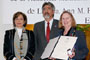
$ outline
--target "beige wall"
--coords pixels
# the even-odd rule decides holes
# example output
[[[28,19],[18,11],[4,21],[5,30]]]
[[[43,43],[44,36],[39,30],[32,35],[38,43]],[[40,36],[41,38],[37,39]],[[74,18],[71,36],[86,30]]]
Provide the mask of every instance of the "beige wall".
[[[5,60],[3,56],[3,46],[4,38],[5,30],[11,29],[12,28],[12,24],[3,24],[2,19],[3,21],[2,17],[6,18],[4,17],[6,16],[2,16],[3,12],[2,11],[2,0],[0,2],[0,60]]]
[[[86,34],[87,45],[89,50],[88,57],[87,55],[86,60],[90,60],[90,31],[87,31],[85,32]]]
[[[2,36],[3,38],[2,27],[2,11],[1,13],[2,9],[2,5],[1,7],[2,3],[2,1],[0,1],[0,60],[4,60],[3,55],[3,48],[2,50],[3,46],[3,39]]]

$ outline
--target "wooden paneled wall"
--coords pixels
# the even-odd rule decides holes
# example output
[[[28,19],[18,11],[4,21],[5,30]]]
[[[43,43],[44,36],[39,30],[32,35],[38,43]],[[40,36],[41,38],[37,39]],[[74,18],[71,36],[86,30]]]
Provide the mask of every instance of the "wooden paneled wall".
[[[86,60],[90,60],[90,31],[86,31],[85,34],[86,34],[86,38],[87,46],[89,50],[89,52],[86,58]]]
[[[87,46],[89,50],[89,52],[86,58],[86,60],[90,60],[90,31],[85,31],[86,38]],[[34,25],[32,24],[28,24],[26,27],[26,29],[34,31],[33,30]],[[83,27],[85,26],[84,24]],[[89,27],[89,29],[90,29],[90,28]]]
[[[27,30],[32,30],[33,32],[34,24],[27,24],[26,27]]]

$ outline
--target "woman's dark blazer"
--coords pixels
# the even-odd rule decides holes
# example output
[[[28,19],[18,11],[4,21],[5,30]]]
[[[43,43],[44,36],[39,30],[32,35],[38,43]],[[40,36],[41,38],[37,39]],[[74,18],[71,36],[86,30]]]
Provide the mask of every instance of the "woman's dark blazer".
[[[4,42],[4,46],[3,50],[5,50],[3,52],[4,56],[6,59],[7,60],[11,60],[15,57],[14,48],[14,41],[15,29],[10,29],[12,30],[7,30],[5,33]],[[28,38],[28,47],[26,56],[24,58],[27,60],[31,60],[33,56],[35,50],[35,46],[34,43],[35,45],[34,40],[34,33],[32,31],[26,30],[26,31]]]
[[[77,41],[76,42],[74,48],[75,46],[75,55],[74,59],[77,60],[83,60],[86,56],[87,55],[89,50],[88,50],[86,42],[86,40],[84,32],[76,30],[75,28],[71,28],[67,35],[68,36],[76,35],[74,36],[78,37]],[[63,35],[63,31],[65,30],[61,29],[60,31],[60,35]]]

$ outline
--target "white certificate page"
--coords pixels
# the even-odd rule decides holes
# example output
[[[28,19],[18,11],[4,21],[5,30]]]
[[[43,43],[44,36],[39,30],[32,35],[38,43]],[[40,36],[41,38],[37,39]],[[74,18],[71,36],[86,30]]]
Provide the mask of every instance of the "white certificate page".
[[[54,47],[59,37],[57,37],[52,39],[51,39],[47,45],[41,57],[43,59],[48,58],[51,54]]]
[[[72,49],[74,46],[76,42],[77,38],[78,37],[66,36],[61,36],[52,54],[51,57],[60,59],[67,60],[68,58],[67,51],[68,49]]]

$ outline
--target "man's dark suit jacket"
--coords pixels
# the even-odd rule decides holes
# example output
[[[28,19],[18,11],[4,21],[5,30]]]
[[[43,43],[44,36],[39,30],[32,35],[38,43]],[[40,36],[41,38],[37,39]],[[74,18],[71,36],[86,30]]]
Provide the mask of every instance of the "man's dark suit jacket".
[[[45,34],[45,21],[40,22],[36,23],[34,27],[35,39],[35,45],[36,49],[35,53],[34,58],[33,60],[39,60],[48,42],[47,42]],[[58,20],[55,20],[54,18],[50,32],[50,39],[51,39],[57,36],[58,32],[59,32],[58,25]]]
[[[3,52],[6,59],[7,60],[11,60],[15,57],[14,48],[14,39],[15,29],[10,29],[12,30],[7,30],[5,34],[4,41],[4,52]],[[33,53],[34,55],[35,47],[34,43],[35,45],[34,40],[34,33],[31,31],[26,30],[26,31],[28,38],[28,47],[26,56],[24,58],[27,60],[31,60],[33,56],[32,57]]]
[[[86,42],[86,38],[84,32],[74,29],[76,28],[71,28],[66,36],[70,36],[74,35],[79,38],[77,40],[74,47],[75,49],[75,57],[72,59],[79,60],[84,60],[84,59],[88,53],[89,50],[88,50]],[[63,35],[64,29],[60,29],[60,35]]]

